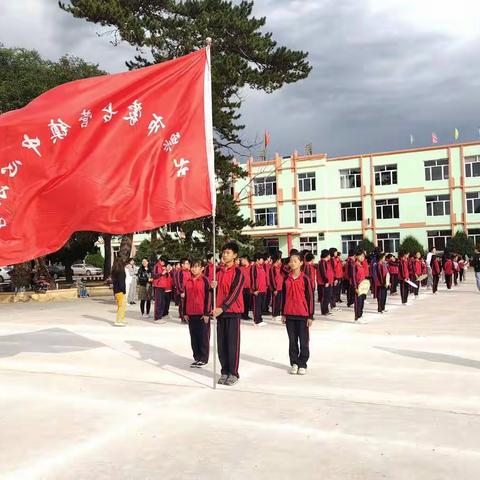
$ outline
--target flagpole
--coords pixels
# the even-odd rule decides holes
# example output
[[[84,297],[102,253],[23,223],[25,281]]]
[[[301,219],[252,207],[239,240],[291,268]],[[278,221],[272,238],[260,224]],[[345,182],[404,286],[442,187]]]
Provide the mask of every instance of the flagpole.
[[[216,284],[216,223],[216,202],[212,211],[212,227],[213,231],[212,240],[213,268],[213,279],[214,285],[212,296],[213,294],[213,302],[212,300],[213,312],[216,308],[216,293],[217,289]],[[216,378],[217,368],[217,320],[213,314],[211,322],[213,330],[213,389],[215,390],[217,386]],[[207,36],[206,41],[206,45],[209,52],[210,61],[211,63],[211,52],[212,38]],[[213,174],[215,179],[215,169],[213,169]],[[214,188],[216,188],[216,180],[214,183]],[[216,189],[214,194],[216,195]]]

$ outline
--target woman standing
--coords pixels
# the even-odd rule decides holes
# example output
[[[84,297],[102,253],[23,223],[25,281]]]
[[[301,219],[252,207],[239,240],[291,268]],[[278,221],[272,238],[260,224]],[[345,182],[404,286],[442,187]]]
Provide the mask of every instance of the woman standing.
[[[131,305],[135,304],[136,290],[137,285],[135,267],[135,262],[133,258],[130,258],[127,263],[125,267],[126,279],[127,301]]]
[[[150,312],[152,296],[152,270],[150,266],[147,258],[142,258],[142,264],[137,274],[139,287],[138,291],[138,295],[140,302],[140,308],[142,317],[150,318]]]
[[[113,286],[113,291],[115,299],[117,303],[117,309],[116,320],[114,323],[115,326],[125,326],[126,324],[125,318],[126,302],[126,275],[124,262],[120,257],[116,257],[113,264],[111,275]]]

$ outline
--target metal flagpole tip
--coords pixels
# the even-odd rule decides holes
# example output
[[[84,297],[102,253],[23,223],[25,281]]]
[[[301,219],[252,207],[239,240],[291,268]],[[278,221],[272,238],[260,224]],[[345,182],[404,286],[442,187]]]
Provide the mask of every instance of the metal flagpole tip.
[[[207,37],[205,41],[206,41],[206,45],[209,46],[212,44],[212,39],[211,37]]]

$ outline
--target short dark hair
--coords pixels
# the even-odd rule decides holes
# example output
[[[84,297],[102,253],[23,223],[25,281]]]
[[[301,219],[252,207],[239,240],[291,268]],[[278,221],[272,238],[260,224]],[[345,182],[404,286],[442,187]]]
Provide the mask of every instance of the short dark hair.
[[[299,251],[297,249],[293,248],[292,248],[289,253],[289,256],[295,255],[299,255]]]
[[[169,261],[167,257],[165,256],[161,256],[159,259],[159,260],[164,262],[164,263],[166,267],[169,263]]]
[[[214,256],[212,253],[208,253],[206,257],[207,261],[211,260]]]
[[[329,250],[329,254],[332,256],[334,256],[337,251],[338,250],[334,247],[331,247]]]
[[[365,253],[363,249],[360,248],[356,250],[355,255],[357,256],[364,255]]]
[[[238,255],[239,249],[238,244],[235,242],[226,242],[228,243],[224,244],[221,250],[223,252],[226,250],[230,250],[234,253]]]
[[[261,260],[259,259],[264,259],[265,257],[266,256],[262,253],[258,253],[258,252],[254,254],[254,261]]]
[[[205,266],[203,261],[199,259],[194,259],[190,261],[191,267],[197,266],[203,267]]]
[[[279,253],[275,253],[271,256],[272,262],[273,263],[274,263],[278,261],[279,260],[281,260],[281,255]]]
[[[349,248],[348,255],[349,256],[354,256],[355,254],[355,249],[351,248],[350,250]]]
[[[331,254],[330,253],[329,250],[325,249],[324,248],[321,252],[321,258],[325,258],[326,257]]]
[[[314,256],[312,252],[308,251],[304,256],[305,261],[309,262],[313,260],[314,258]]]
[[[188,261],[189,263],[190,261],[190,259],[186,257],[182,258],[180,260],[180,265],[182,265]]]

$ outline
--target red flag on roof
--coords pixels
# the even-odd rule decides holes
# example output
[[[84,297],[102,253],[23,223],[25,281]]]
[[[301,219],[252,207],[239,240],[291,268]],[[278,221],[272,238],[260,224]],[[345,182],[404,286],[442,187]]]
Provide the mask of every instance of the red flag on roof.
[[[264,136],[264,148],[266,149],[270,142],[270,135],[268,131],[265,131]]]
[[[62,85],[41,95],[25,107],[0,116],[0,265],[21,262],[56,251],[64,245],[74,231],[86,230],[121,234],[129,232],[152,229],[168,223],[211,215],[215,207],[210,65],[208,48],[183,57],[134,71],[85,79]]]

